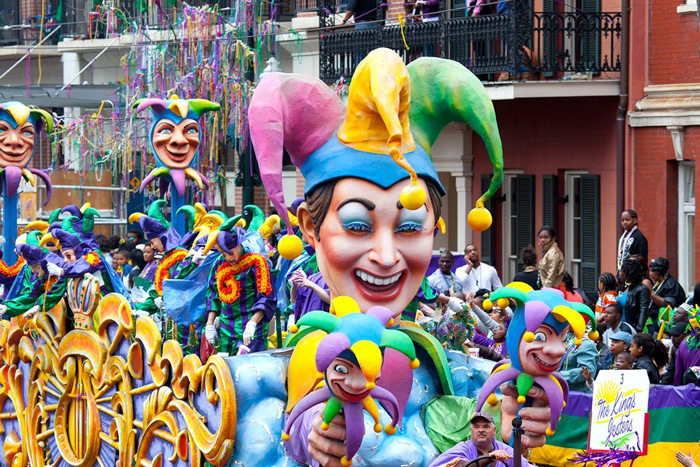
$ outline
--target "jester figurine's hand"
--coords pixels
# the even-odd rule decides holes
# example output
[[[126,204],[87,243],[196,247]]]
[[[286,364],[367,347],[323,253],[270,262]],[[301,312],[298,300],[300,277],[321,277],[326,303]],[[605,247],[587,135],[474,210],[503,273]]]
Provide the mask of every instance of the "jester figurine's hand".
[[[64,272],[64,270],[60,267],[55,264],[49,262],[48,264],[47,262],[47,269],[49,276],[54,276],[59,277],[63,276]]]
[[[521,428],[524,430],[521,440],[523,448],[541,447],[546,443],[545,432],[550,426],[551,420],[551,411],[549,405],[549,401],[544,390],[538,386],[533,386],[527,394],[531,398],[533,399],[532,406],[521,409],[519,413],[522,420]],[[506,443],[510,440],[512,432],[512,421],[518,412],[519,404],[517,401],[518,396],[518,392],[516,387],[510,384],[505,383],[499,387],[503,395],[501,403],[501,417],[502,421],[501,430],[502,438]]]
[[[310,455],[321,465],[325,467],[342,467],[341,458],[346,455],[346,448],[344,443],[346,436],[345,418],[342,412],[335,416],[329,425],[328,430],[324,430],[320,427],[323,423],[322,411],[318,413],[312,424],[312,428],[308,438],[309,442],[308,449]]]

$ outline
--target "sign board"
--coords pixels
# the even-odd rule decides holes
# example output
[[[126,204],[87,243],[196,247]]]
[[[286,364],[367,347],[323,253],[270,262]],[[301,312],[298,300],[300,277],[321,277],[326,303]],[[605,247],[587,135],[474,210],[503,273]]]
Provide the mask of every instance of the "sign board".
[[[648,416],[649,380],[646,370],[603,370],[598,373],[594,386],[588,445],[588,450],[595,452],[608,451],[612,449],[636,452],[646,456],[648,439]]]

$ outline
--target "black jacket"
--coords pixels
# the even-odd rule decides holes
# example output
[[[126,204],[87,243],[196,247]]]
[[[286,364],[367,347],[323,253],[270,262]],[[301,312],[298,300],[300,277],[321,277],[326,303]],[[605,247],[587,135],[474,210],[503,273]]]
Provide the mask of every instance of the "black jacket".
[[[663,283],[655,293],[663,298],[667,304],[674,308],[685,302],[686,296],[684,289],[675,278],[668,274]],[[652,302],[650,305],[650,316],[655,319],[658,318],[660,307]]]
[[[644,355],[634,361],[633,365],[633,369],[642,369],[647,371],[649,379],[651,384],[659,384],[660,381],[659,372],[657,368],[652,360],[648,355]]]
[[[650,302],[651,304],[651,293],[647,286],[641,283],[640,283],[630,287],[627,291],[627,297],[625,307],[625,317],[627,322],[634,327],[637,332],[643,332],[644,327],[648,317]]]
[[[677,348],[672,346],[671,356],[670,354],[670,360],[663,377],[662,376],[660,384],[665,385],[674,385],[675,368],[676,364]]]

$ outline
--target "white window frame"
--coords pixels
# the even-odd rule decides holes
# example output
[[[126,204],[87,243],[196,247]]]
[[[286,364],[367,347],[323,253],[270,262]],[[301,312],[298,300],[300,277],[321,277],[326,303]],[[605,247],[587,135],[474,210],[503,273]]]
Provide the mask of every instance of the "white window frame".
[[[568,201],[565,205],[565,227],[564,238],[566,271],[572,276],[575,285],[579,287],[580,281],[579,275],[581,259],[572,257],[575,250],[574,239],[574,208],[573,206],[575,201],[574,184],[575,179],[580,179],[581,175],[589,174],[587,170],[571,170],[565,172],[565,196],[568,196]]]
[[[678,279],[679,282],[687,293],[691,293],[694,287],[695,271],[695,250],[694,225],[696,207],[694,187],[696,182],[695,177],[695,163],[690,161],[679,162],[678,173],[678,255],[679,260]],[[692,233],[688,232],[692,229]]]
[[[502,211],[503,238],[502,245],[502,279],[502,283],[505,284],[512,282],[515,272],[517,264],[517,251],[515,256],[510,255],[510,241],[512,236],[510,220],[511,214],[511,200],[514,193],[511,192],[511,180],[519,175],[523,174],[524,170],[509,170],[504,172],[503,177],[503,182],[501,186],[502,193],[505,198]]]

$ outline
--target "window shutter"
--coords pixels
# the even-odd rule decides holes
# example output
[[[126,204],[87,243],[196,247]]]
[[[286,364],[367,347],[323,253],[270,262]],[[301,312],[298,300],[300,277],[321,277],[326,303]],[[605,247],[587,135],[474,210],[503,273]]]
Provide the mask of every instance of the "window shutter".
[[[535,175],[517,175],[516,180],[516,208],[517,218],[516,237],[517,255],[523,248],[534,244],[534,212],[535,190]],[[516,272],[521,272],[523,269],[522,262],[518,259],[516,268]]]
[[[581,175],[581,233],[580,237],[581,267],[580,287],[591,297],[597,296],[597,284],[600,271],[600,175]]]
[[[549,225],[556,229],[556,211],[557,189],[557,179],[556,175],[543,175],[542,189],[543,191],[543,225]]]
[[[590,71],[596,74],[600,74],[600,59],[601,9],[601,0],[581,0],[581,6],[584,13],[581,17],[582,21],[581,26],[581,52],[580,61],[577,71],[585,72]]]
[[[488,229],[481,233],[481,261],[492,266],[495,260],[495,230],[493,225]],[[488,191],[492,176],[491,174],[481,174],[481,193]],[[493,214],[493,202],[491,198],[484,203],[485,208],[489,210]]]
[[[552,15],[555,11],[555,5],[554,0],[543,0],[542,33],[542,50],[541,59],[542,77],[553,77],[557,68],[557,56],[555,48],[557,38],[556,33],[558,24],[554,16]]]

